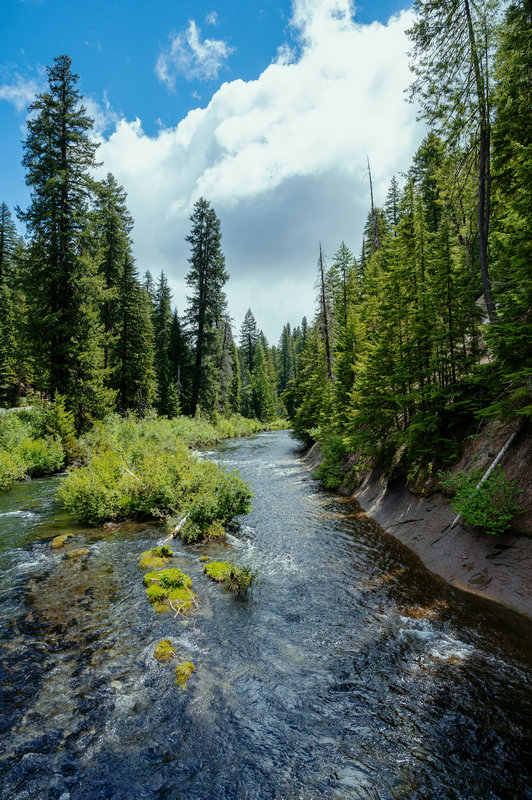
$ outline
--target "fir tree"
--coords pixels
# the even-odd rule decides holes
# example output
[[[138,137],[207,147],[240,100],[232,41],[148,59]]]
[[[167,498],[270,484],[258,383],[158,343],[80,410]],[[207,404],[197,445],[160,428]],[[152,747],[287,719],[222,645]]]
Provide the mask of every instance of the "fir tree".
[[[214,211],[206,200],[202,198],[195,203],[193,213],[190,218],[192,225],[190,234],[185,239],[190,244],[191,252],[189,259],[190,269],[187,275],[187,282],[192,291],[186,316],[195,351],[191,401],[191,413],[194,415],[198,406],[209,412],[214,410],[218,393],[218,376],[216,368],[222,332],[222,322],[225,311],[226,301],[223,287],[228,278],[225,268],[225,261],[221,248],[220,222]]]
[[[76,87],[78,77],[72,73],[69,56],[59,56],[48,70],[48,91],[40,95],[30,107],[32,114],[28,121],[28,133],[24,148],[23,164],[26,170],[26,182],[31,188],[31,202],[27,212],[19,212],[33,238],[28,260],[27,289],[34,339],[38,344],[41,386],[52,395],[57,392],[64,395],[70,408],[75,411],[78,426],[106,412],[112,401],[112,394],[104,388],[104,369],[99,307],[102,288],[95,265],[88,254],[87,228],[87,209],[92,187],[91,171],[95,166],[96,145],[89,136],[92,123],[81,103],[81,97]]]
[[[175,405],[176,383],[177,377],[174,373],[170,353],[172,320],[171,301],[171,293],[166,275],[162,271],[156,286],[154,318],[155,350],[155,366],[157,382],[157,409],[160,414],[172,416],[176,413]]]

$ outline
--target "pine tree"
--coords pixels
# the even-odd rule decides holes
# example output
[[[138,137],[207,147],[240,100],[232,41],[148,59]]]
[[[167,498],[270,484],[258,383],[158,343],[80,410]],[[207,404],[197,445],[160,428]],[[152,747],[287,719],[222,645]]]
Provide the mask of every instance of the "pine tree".
[[[165,415],[172,416],[176,413],[175,404],[175,389],[177,377],[173,371],[170,353],[172,319],[171,302],[172,298],[166,275],[161,271],[156,288],[154,318],[155,352],[155,367],[157,382],[157,398],[156,405],[159,413]]]
[[[173,310],[171,324],[169,354],[170,359],[172,379],[175,383],[179,399],[179,406],[181,413],[189,413],[192,384],[192,357],[185,332],[181,323],[177,310]]]
[[[136,410],[141,416],[145,409],[151,405],[155,397],[154,338],[151,303],[145,289],[141,286],[131,256],[126,254],[120,273],[116,297],[116,317],[114,321],[114,337],[110,357],[113,369],[112,376],[112,385],[117,391],[117,401],[121,410]]]
[[[231,413],[240,413],[241,407],[241,395],[242,385],[240,365],[240,361],[236,344],[232,339],[231,348],[231,354],[233,374],[230,390],[229,404]]]
[[[52,395],[57,392],[64,395],[70,408],[75,411],[78,426],[106,412],[112,401],[112,394],[105,389],[102,338],[98,307],[102,289],[95,265],[88,255],[89,248],[86,233],[88,204],[92,187],[91,171],[95,166],[96,145],[90,138],[92,123],[81,103],[81,96],[76,86],[78,76],[72,73],[70,57],[60,55],[48,69],[48,91],[38,96],[31,106],[23,162],[26,172],[26,182],[31,188],[31,202],[27,212],[19,212],[33,238],[28,259],[27,292],[40,370],[40,385]]]
[[[113,175],[109,173],[106,179],[96,185],[96,199],[94,217],[94,225],[97,239],[99,271],[103,279],[104,291],[101,313],[104,332],[104,368],[109,368],[109,352],[113,345],[113,341],[117,334],[116,329],[120,312],[118,304],[118,287],[122,281],[122,274],[126,258],[132,260],[130,238],[133,222],[126,205],[127,196],[122,186],[118,185]]]
[[[477,216],[478,252],[483,292],[489,319],[493,321],[496,317],[488,259],[488,249],[490,210],[490,150],[491,132],[490,109],[492,103],[490,93],[490,75],[493,47],[495,20],[493,0],[480,0],[474,3],[467,0],[416,0],[414,7],[418,14],[415,24],[408,33],[414,44],[412,68],[417,77],[411,87],[412,95],[419,100],[424,116],[446,140],[456,147],[461,145],[465,156],[461,160],[461,173],[468,174],[473,159],[477,176]]]
[[[255,318],[251,310],[252,309],[248,309],[245,315],[240,331],[240,350],[242,357],[242,368],[252,373],[253,369],[254,353],[258,338],[258,330]]]
[[[187,275],[187,282],[193,293],[188,299],[189,305],[186,316],[194,345],[195,354],[191,400],[191,413],[195,414],[198,406],[209,412],[214,411],[218,394],[218,374],[216,368],[222,332],[222,322],[225,311],[226,301],[223,287],[228,278],[225,268],[225,261],[221,248],[220,222],[214,211],[206,200],[202,198],[195,203],[193,213],[190,218],[192,225],[190,234],[185,238],[191,248],[191,254],[189,258],[190,269]]]
[[[532,128],[530,120],[530,110],[532,106],[532,10],[529,3],[513,2],[508,9],[501,30],[500,46],[496,63],[497,88],[495,93],[494,156],[494,224],[493,247],[499,318],[493,330],[489,332],[490,342],[500,361],[499,368],[501,380],[510,391],[506,403],[507,407],[520,408],[520,413],[531,413],[529,389],[527,385],[532,375],[532,285],[531,275],[532,255],[532,207],[531,198],[532,174]]]
[[[254,416],[261,421],[268,421],[274,418],[276,401],[273,394],[271,378],[269,374],[268,363],[262,341],[259,337],[255,350],[253,366],[253,372],[250,377],[251,395],[251,399]]]
[[[28,389],[28,380],[32,374],[28,353],[27,330],[27,309],[21,281],[24,256],[23,242],[18,235],[9,210],[6,204],[2,203],[0,207],[0,405],[13,406],[24,391]]]

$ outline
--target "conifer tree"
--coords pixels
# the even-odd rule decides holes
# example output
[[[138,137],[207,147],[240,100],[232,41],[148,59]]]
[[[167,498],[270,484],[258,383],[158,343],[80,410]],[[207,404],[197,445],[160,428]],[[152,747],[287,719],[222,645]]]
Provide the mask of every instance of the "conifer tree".
[[[179,398],[179,406],[180,412],[185,414],[190,412],[190,405],[192,382],[192,356],[185,332],[178,314],[177,309],[174,309],[171,322],[169,355],[170,359],[172,379],[175,383]]]
[[[467,0],[416,0],[414,7],[418,13],[415,24],[408,33],[414,44],[412,68],[417,78],[411,86],[412,96],[418,99],[425,117],[446,140],[462,150],[458,172],[465,176],[470,169],[473,160],[477,177],[477,217],[478,253],[483,292],[489,319],[493,321],[496,315],[491,283],[488,254],[489,227],[491,206],[490,187],[491,98],[490,91],[490,73],[492,62],[495,23],[494,4],[491,0],[480,0],[474,3]]]
[[[22,240],[18,235],[9,210],[6,204],[2,203],[0,207],[0,405],[13,406],[24,392],[29,389],[28,382],[31,377],[31,366],[28,352],[27,329],[27,309],[22,286],[22,274],[24,255],[24,248]]]
[[[247,370],[251,373],[253,372],[254,354],[258,338],[258,330],[255,318],[251,310],[252,309],[248,309],[245,315],[240,331],[240,350],[242,357],[242,363],[243,369]]]
[[[174,373],[171,357],[171,339],[172,317],[171,304],[172,296],[165,273],[161,272],[156,288],[154,316],[155,354],[155,367],[157,382],[157,397],[156,406],[160,414],[172,416],[177,412],[175,405],[176,397],[176,387],[177,377]]]
[[[532,128],[530,117],[532,102],[532,10],[529,2],[512,2],[507,11],[501,30],[500,46],[496,62],[497,87],[495,92],[494,157],[494,231],[492,239],[495,264],[499,319],[493,330],[489,332],[490,343],[500,360],[500,378],[510,390],[510,397],[505,405],[519,407],[524,414],[527,406],[531,415],[528,383],[532,374],[532,206],[531,197],[532,175]]]
[[[31,106],[23,162],[26,172],[26,182],[31,188],[31,202],[27,212],[19,212],[33,238],[28,260],[27,290],[34,341],[38,343],[37,353],[40,358],[40,385],[52,395],[57,392],[64,395],[70,408],[75,411],[77,424],[82,425],[105,412],[112,404],[112,393],[105,389],[101,325],[99,318],[99,303],[102,287],[94,262],[90,257],[86,233],[88,205],[92,188],[91,172],[95,165],[96,144],[90,138],[92,123],[81,103],[81,96],[76,86],[78,78],[71,70],[71,62],[69,56],[59,56],[48,69],[48,91],[39,95]]]
[[[130,238],[133,222],[126,205],[127,196],[122,186],[118,185],[113,175],[109,173],[105,179],[96,185],[96,198],[94,215],[94,224],[97,240],[99,270],[103,280],[104,291],[101,306],[101,313],[104,332],[104,368],[109,369],[109,354],[117,333],[116,329],[120,314],[118,302],[118,286],[122,284],[124,266],[126,259],[132,260]]]
[[[214,411],[218,394],[218,378],[217,367],[222,327],[222,322],[225,311],[226,301],[223,287],[229,276],[225,270],[225,261],[221,248],[220,222],[214,211],[206,200],[202,198],[196,202],[190,219],[192,226],[186,241],[190,244],[191,252],[189,259],[190,269],[187,275],[187,282],[192,291],[186,316],[195,351],[191,399],[191,413],[195,414],[198,406],[209,412]]]
[[[127,252],[121,268],[116,296],[116,317],[114,321],[114,337],[110,356],[112,368],[112,385],[117,391],[117,400],[121,410],[136,409],[140,416],[153,402],[155,397],[154,338],[151,303],[146,291],[140,284],[131,255]]]

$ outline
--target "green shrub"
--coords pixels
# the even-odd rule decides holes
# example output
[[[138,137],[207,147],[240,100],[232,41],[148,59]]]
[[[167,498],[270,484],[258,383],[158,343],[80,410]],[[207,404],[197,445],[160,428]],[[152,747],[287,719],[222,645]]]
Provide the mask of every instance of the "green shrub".
[[[517,492],[515,479],[510,481],[507,480],[501,467],[499,466],[493,470],[488,478],[477,488],[483,473],[483,469],[475,469],[468,474],[461,472],[455,475],[448,475],[442,482],[444,487],[455,491],[455,495],[451,502],[452,507],[457,513],[461,514],[464,521],[471,526],[480,528],[487,534],[499,534],[508,529],[513,516],[521,510],[516,501]]]
[[[32,477],[36,477],[51,474],[60,470],[64,464],[65,456],[61,441],[57,438],[35,439],[24,439],[19,446],[19,452],[25,465],[25,472]]]
[[[25,471],[25,466],[23,461],[17,453],[12,453],[4,449],[0,449],[0,490],[4,490],[9,488],[18,480],[24,479]]]
[[[324,487],[329,490],[334,490],[338,488],[342,482],[344,477],[344,472],[342,468],[342,462],[347,452],[347,448],[342,437],[340,435],[329,433],[320,441],[320,445],[323,459],[321,463],[314,472],[315,476],[320,479]]]
[[[139,421],[130,416],[125,419],[112,415],[81,437],[79,444],[85,465],[70,469],[57,494],[64,507],[79,520],[95,525],[110,519],[141,518],[178,518],[188,514],[187,522],[180,533],[184,541],[193,542],[209,536],[220,536],[222,528],[240,514],[248,513],[250,506],[250,491],[240,478],[209,461],[197,458],[178,434],[176,421],[150,417]],[[177,424],[183,419],[188,423],[198,424],[196,420],[178,417]]]

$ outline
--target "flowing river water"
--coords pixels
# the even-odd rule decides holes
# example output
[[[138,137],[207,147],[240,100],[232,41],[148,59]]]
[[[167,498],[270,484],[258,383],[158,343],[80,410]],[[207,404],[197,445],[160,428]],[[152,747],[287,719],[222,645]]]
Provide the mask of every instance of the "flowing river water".
[[[225,443],[208,455],[238,471],[254,491],[254,509],[225,543],[194,548],[175,542],[176,563],[191,575],[200,606],[185,619],[155,612],[146,600],[137,558],[164,538],[162,528],[132,523],[111,531],[76,526],[53,502],[60,477],[21,484],[0,498],[1,639],[0,644],[0,795],[3,800],[293,800],[352,799],[393,800],[524,800],[532,797],[530,720],[532,716],[530,624],[511,613],[453,589],[426,571],[412,553],[358,514],[356,504],[323,492],[309,477],[287,432],[277,432]],[[238,600],[205,577],[199,559],[201,555],[253,566],[261,580],[250,599]],[[154,645],[162,638],[172,638],[180,661],[191,660],[196,669],[184,690],[175,685],[173,664],[159,664],[153,657]],[[52,536],[69,531],[75,534],[71,547],[90,549],[85,560],[69,560],[49,546]]]

